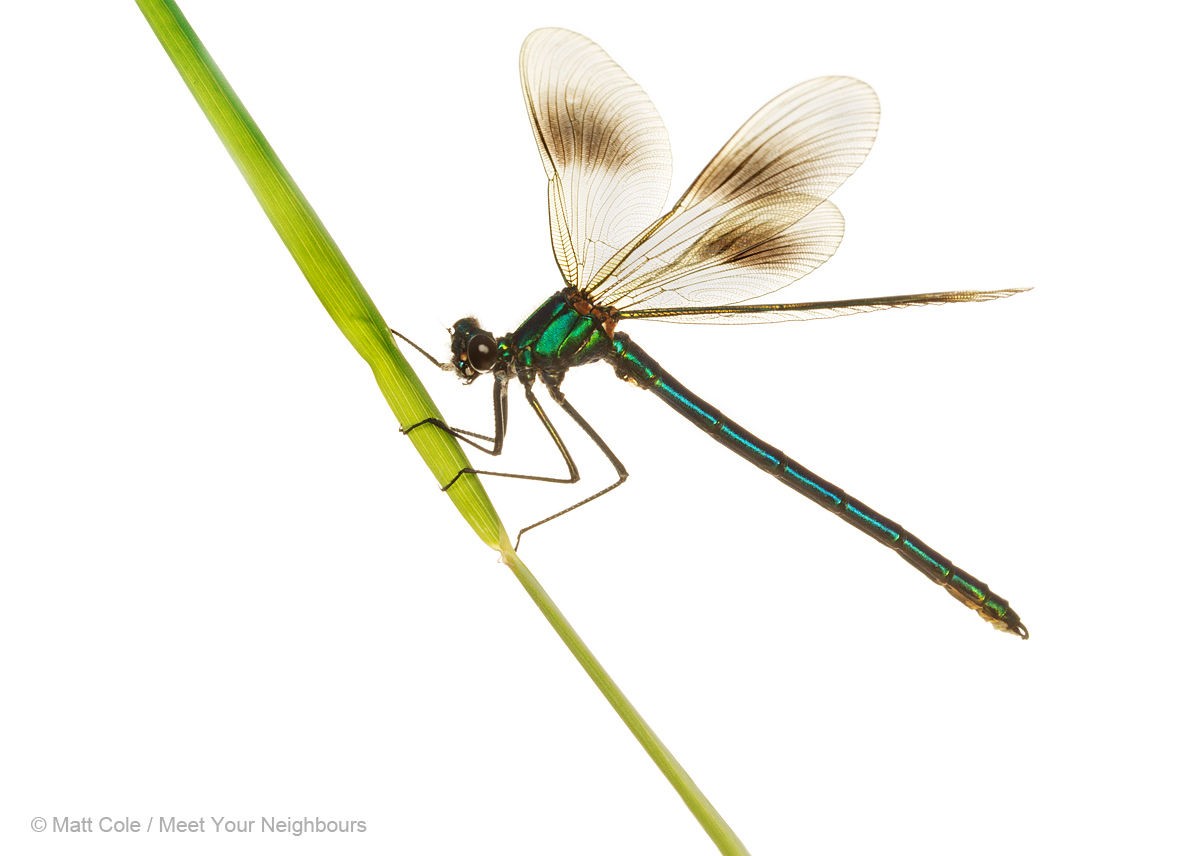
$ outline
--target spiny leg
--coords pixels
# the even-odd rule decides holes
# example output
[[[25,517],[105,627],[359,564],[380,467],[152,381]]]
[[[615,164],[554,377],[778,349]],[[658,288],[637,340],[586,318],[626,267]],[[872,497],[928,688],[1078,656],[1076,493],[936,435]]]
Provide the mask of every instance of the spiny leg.
[[[424,419],[406,428],[402,426],[399,431],[406,436],[417,428],[427,424],[434,426],[475,448],[492,456],[497,456],[501,454],[506,433],[508,415],[507,376],[496,374],[493,389],[493,405],[495,422],[494,436],[490,437],[479,433],[454,428],[445,424],[441,419],[434,417]],[[474,442],[471,438],[476,438],[492,444],[491,449]]]
[[[617,481],[592,495],[558,512],[521,529],[513,549],[518,549],[522,535],[534,528],[564,515],[611,491],[625,482],[629,475],[622,463],[598,434],[566,398],[560,388],[561,378],[551,381],[544,379],[553,400],[565,411],[569,414],[610,461],[618,475]],[[566,448],[556,436],[556,441],[560,442],[560,449],[566,457]]]
[[[415,429],[426,424],[432,425],[475,448],[495,457],[501,453],[507,422],[507,378],[497,373],[493,390],[493,406],[495,418],[494,436],[490,437],[479,433],[455,428],[444,423],[441,419],[434,417],[427,418],[407,427],[401,425],[400,432],[406,436]],[[439,361],[415,342],[393,328],[388,328],[391,333],[412,347],[433,364],[443,370],[452,370],[452,366]],[[491,449],[481,446],[470,438],[479,439],[494,445]]]
[[[618,475],[617,481],[592,495],[558,512],[521,529],[513,549],[518,548],[521,537],[529,530],[555,519],[611,491],[623,483],[629,476],[624,466],[600,436],[565,397],[560,388],[561,378],[548,378],[542,377],[553,399],[585,432],[610,461]],[[442,489],[447,490],[464,474],[468,473],[562,484],[575,484],[580,478],[578,468],[565,443],[532,390],[533,377],[522,378],[526,399],[554,442],[569,470],[567,478],[510,473],[464,468]],[[498,415],[497,424],[497,436],[501,439],[496,448],[498,453],[502,446],[503,438],[507,425],[507,397],[496,397],[497,414],[504,413],[503,421]],[[424,420],[446,430],[444,424],[436,420]],[[506,389],[498,375],[497,389]]]
[[[480,470],[473,468],[464,468],[442,489],[447,490],[464,474],[468,473],[562,484],[573,484],[579,481],[578,469],[564,442],[533,392],[533,377],[522,378],[526,399],[554,442],[568,467],[569,475],[565,478]],[[498,416],[497,431],[501,441],[497,444],[495,454],[499,454],[502,444],[503,436]],[[505,419],[507,416],[506,397],[504,403]],[[497,376],[499,384],[501,378]]]
[[[448,364],[443,363],[434,357],[415,342],[395,329],[389,327],[389,330],[394,336],[399,338],[408,344],[432,363],[442,369],[447,370],[451,368]]]

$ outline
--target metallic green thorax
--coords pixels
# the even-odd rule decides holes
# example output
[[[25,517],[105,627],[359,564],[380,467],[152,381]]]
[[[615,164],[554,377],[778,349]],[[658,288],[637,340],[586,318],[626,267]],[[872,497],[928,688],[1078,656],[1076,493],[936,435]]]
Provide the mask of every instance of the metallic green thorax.
[[[576,311],[566,290],[554,294],[520,325],[518,329],[500,342],[501,353],[512,360],[511,365],[517,370],[535,367],[541,371],[561,372],[573,367],[602,360],[612,349],[611,339],[604,329],[604,322],[600,318]]]

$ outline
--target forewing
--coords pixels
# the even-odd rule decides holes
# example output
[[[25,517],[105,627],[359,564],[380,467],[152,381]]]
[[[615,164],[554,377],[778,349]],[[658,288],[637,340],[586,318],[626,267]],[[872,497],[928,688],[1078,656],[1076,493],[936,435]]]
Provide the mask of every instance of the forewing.
[[[842,236],[842,221],[836,207],[824,200],[862,163],[871,148],[878,125],[879,105],[872,88],[853,78],[825,76],[794,87],[766,104],[730,139],[671,211],[623,248],[589,282],[587,292],[596,304],[644,310],[741,302],[772,292],[814,270],[834,253]]]
[[[581,289],[611,256],[660,216],[670,184],[671,158],[665,126],[647,95],[599,46],[575,32],[552,28],[535,30],[523,43],[520,60],[523,94],[547,178],[552,246],[565,282]]]

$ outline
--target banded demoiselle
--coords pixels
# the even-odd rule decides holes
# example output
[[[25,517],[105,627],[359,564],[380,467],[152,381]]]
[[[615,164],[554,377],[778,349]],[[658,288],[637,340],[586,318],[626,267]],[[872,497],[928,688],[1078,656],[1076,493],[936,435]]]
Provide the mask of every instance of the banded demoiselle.
[[[515,378],[567,464],[569,477],[559,478],[467,469],[459,472],[567,483],[579,481],[578,467],[533,391],[536,380],[602,451],[617,472],[617,481],[584,500],[522,529],[519,536],[617,488],[629,475],[620,460],[569,401],[560,389],[568,369],[599,361],[610,363],[619,378],[650,392],[729,449],[886,546],[1000,630],[1028,638],[1028,632],[1006,600],[899,526],[750,433],[687,389],[616,326],[627,319],[742,324],[826,318],[891,308],[984,301],[1011,296],[1027,289],[940,292],[852,300],[775,304],[745,303],[799,280],[830,258],[843,238],[843,219],[828,198],[864,160],[874,142],[880,112],[876,94],[865,83],[849,77],[822,77],[800,84],[767,103],[722,148],[673,208],[660,215],[670,183],[671,158],[665,127],[647,95],[598,45],[567,29],[539,29],[525,40],[519,60],[525,103],[547,178],[552,247],[565,284],[511,334],[496,338],[468,316],[451,327],[452,362],[440,362],[406,338],[431,361],[469,384],[486,373],[493,375],[494,436],[453,429],[437,419],[424,420],[404,430],[432,424],[491,456],[501,454],[507,429],[507,384]]]

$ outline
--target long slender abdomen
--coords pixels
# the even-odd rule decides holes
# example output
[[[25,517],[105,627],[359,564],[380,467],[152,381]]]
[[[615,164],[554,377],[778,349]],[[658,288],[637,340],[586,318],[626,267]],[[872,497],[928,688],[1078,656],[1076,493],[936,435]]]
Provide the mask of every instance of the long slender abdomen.
[[[1007,601],[991,592],[987,585],[962,570],[895,523],[802,466],[726,417],[721,412],[690,392],[624,333],[614,336],[612,353],[606,358],[620,377],[652,392],[723,445],[896,552],[906,561],[997,628],[1028,639],[1028,633]]]

